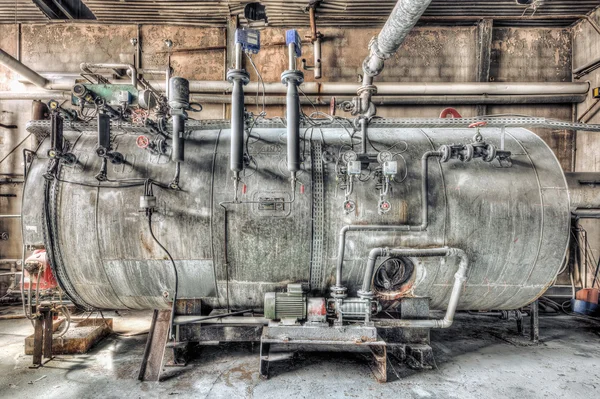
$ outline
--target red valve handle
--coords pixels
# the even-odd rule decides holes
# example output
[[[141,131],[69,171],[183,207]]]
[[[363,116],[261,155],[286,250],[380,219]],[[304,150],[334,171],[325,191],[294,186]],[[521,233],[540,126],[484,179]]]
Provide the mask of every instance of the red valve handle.
[[[485,121],[481,121],[473,123],[468,126],[470,128],[482,127],[487,125],[487,122]]]
[[[137,146],[142,149],[146,149],[149,146],[150,142],[148,138],[144,135],[141,135],[137,137],[136,142]]]
[[[448,118],[446,117],[455,118],[462,118],[461,114],[455,109],[453,108],[445,108],[440,114],[440,118]]]
[[[305,190],[305,188],[304,184],[301,184],[300,187],[300,193],[303,194],[304,194]]]
[[[242,189],[242,194],[246,194],[247,192],[247,185],[245,184],[243,184]]]

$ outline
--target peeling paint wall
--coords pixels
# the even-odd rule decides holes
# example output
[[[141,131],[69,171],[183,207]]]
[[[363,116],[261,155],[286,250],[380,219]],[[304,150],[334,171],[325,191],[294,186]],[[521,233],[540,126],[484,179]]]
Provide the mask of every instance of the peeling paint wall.
[[[167,38],[173,42],[170,57],[175,73],[189,79],[224,80],[226,72],[226,30],[222,28],[208,28],[175,26],[131,25],[35,24],[22,26],[21,45],[23,62],[37,71],[79,71],[80,62],[134,62],[137,51],[130,39],[139,38],[141,45],[141,64],[142,68],[165,69],[169,52],[164,43]],[[477,75],[477,28],[473,26],[456,27],[418,27],[411,33],[398,53],[387,62],[384,70],[377,80],[391,82],[473,82]],[[571,81],[571,33],[570,29],[495,28],[493,34],[491,76],[494,81]],[[325,37],[322,48],[323,81],[358,81],[368,42],[380,29],[345,29],[327,28],[321,30]],[[281,72],[287,69],[287,50],[285,46],[285,30],[278,28],[262,29],[262,50],[254,59],[265,81],[280,82]],[[16,123],[19,130],[0,129],[0,159],[27,136],[24,127],[31,114],[31,101],[0,101],[0,117],[3,123]],[[489,113],[509,113],[530,114],[571,120],[571,105],[558,105],[489,106]],[[553,149],[565,169],[570,170],[572,132],[541,130],[537,132]],[[435,117],[444,106],[381,106],[377,114],[386,117]],[[0,243],[0,258],[20,258],[20,224],[18,220],[0,220],[0,231],[9,231],[10,241]],[[19,194],[18,198],[0,198],[0,213],[19,213],[21,185],[1,185],[1,192]],[[0,47],[14,55],[17,51],[17,25],[0,25]],[[191,114],[192,118],[216,119],[230,116],[227,105],[206,105],[202,114]],[[19,150],[0,164],[0,172],[22,174],[22,158]],[[14,80],[13,74],[0,67],[0,90],[19,89],[22,85]],[[585,38],[600,56],[599,41],[583,26],[578,26],[576,36]],[[303,48],[303,58],[313,65],[312,46],[306,39]],[[284,106],[268,106],[268,116],[284,115]],[[455,106],[465,116],[473,116],[477,110],[474,106]],[[576,65],[592,54],[587,49],[584,56],[576,52]],[[578,169],[590,162],[578,158]],[[581,134],[577,141],[583,146],[587,136]],[[255,73],[247,63],[252,80],[258,80]],[[311,72],[305,72],[306,81],[314,81]],[[308,29],[299,29],[302,37],[310,35]],[[27,139],[26,144],[30,149],[35,143]],[[305,113],[312,113],[312,107],[306,106]],[[328,111],[328,107],[318,106],[319,110]],[[582,47],[581,40],[575,46]],[[150,79],[162,79],[161,75]]]

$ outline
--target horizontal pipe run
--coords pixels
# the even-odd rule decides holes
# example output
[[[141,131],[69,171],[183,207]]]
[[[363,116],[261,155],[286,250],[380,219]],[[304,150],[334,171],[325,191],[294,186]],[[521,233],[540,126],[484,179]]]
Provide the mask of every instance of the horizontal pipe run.
[[[377,95],[382,97],[389,96],[443,96],[447,97],[458,96],[530,96],[567,95],[587,95],[591,84],[587,82],[511,82],[507,83],[485,82],[431,82],[409,83],[382,82],[377,85],[378,90]],[[332,82],[304,82],[302,88],[304,93],[323,96],[342,95],[354,96],[360,84],[354,83]],[[231,94],[231,84],[227,81],[205,81],[191,80],[190,85],[190,92],[197,94]],[[264,82],[264,94],[273,95],[287,95],[287,87],[277,82]],[[49,88],[55,90],[70,91],[75,83],[74,79],[67,81],[62,80],[51,83]],[[263,87],[259,82],[251,82],[244,87],[244,91],[249,94],[262,93]],[[165,81],[161,80],[148,81],[154,89],[165,92]],[[123,80],[110,80],[114,84],[124,84]]]
[[[426,231],[428,224],[428,162],[429,158],[442,156],[441,152],[435,151],[428,151],[422,155],[421,198],[421,223],[418,225],[346,225],[340,230],[336,274],[336,287],[342,287],[342,274],[345,251],[346,237],[348,231],[413,231],[417,232]]]
[[[384,82],[378,84],[378,95],[383,96],[395,95],[414,96],[438,95],[443,96],[473,95],[477,96],[486,95],[490,96],[497,95],[565,95],[587,94],[591,86],[588,82],[566,83],[538,83],[522,82],[500,83],[400,83]],[[312,82],[305,82],[302,86],[303,92],[307,94],[328,95],[354,95],[360,84],[351,83],[329,82],[324,83]],[[228,81],[190,81],[190,93],[228,93],[232,89]],[[264,89],[266,94],[276,94],[283,95],[287,94],[287,88],[279,83],[265,83]],[[257,82],[253,82],[245,86],[245,92],[254,94],[258,91],[262,92],[263,86]],[[164,82],[150,82],[155,89],[164,91]]]
[[[571,210],[571,214],[577,219],[600,219],[600,209],[596,208],[586,208],[584,209],[578,208]]]
[[[380,248],[372,250],[373,258],[378,254],[411,257],[458,257],[460,261],[458,269],[454,276],[454,283],[445,315],[442,319],[409,319],[391,320],[388,322],[377,322],[376,325],[406,328],[448,328],[452,325],[460,297],[463,284],[466,280],[469,264],[468,258],[465,252],[461,249],[444,247],[445,248],[417,249],[384,249]],[[375,259],[370,267],[374,268]],[[371,256],[368,261],[371,262]]]
[[[9,218],[21,218],[21,215],[19,214],[12,214],[14,215],[6,214],[2,214],[4,215],[0,215],[0,219]]]

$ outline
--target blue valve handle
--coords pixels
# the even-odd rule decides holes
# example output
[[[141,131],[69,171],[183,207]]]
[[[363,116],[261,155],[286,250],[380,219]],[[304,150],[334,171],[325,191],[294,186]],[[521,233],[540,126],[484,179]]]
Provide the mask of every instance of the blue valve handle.
[[[286,32],[286,45],[288,46],[293,43],[295,49],[296,57],[301,57],[302,53],[301,44],[301,39],[299,33],[295,30],[289,30],[287,31]]]

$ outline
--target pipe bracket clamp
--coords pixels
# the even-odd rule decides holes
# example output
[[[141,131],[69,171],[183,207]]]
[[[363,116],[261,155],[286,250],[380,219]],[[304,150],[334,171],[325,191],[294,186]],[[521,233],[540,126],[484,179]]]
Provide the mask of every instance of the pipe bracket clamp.
[[[283,83],[287,85],[289,81],[290,82],[294,82],[298,85],[303,83],[304,81],[304,73],[298,70],[287,70],[282,73],[281,78],[282,83]]]
[[[226,77],[229,82],[231,83],[236,80],[240,80],[245,85],[249,83],[250,79],[249,73],[246,71],[242,69],[230,69],[227,73]]]
[[[377,94],[377,87],[374,85],[361,85],[357,90],[357,95],[361,95],[364,93],[370,93],[373,95]]]

